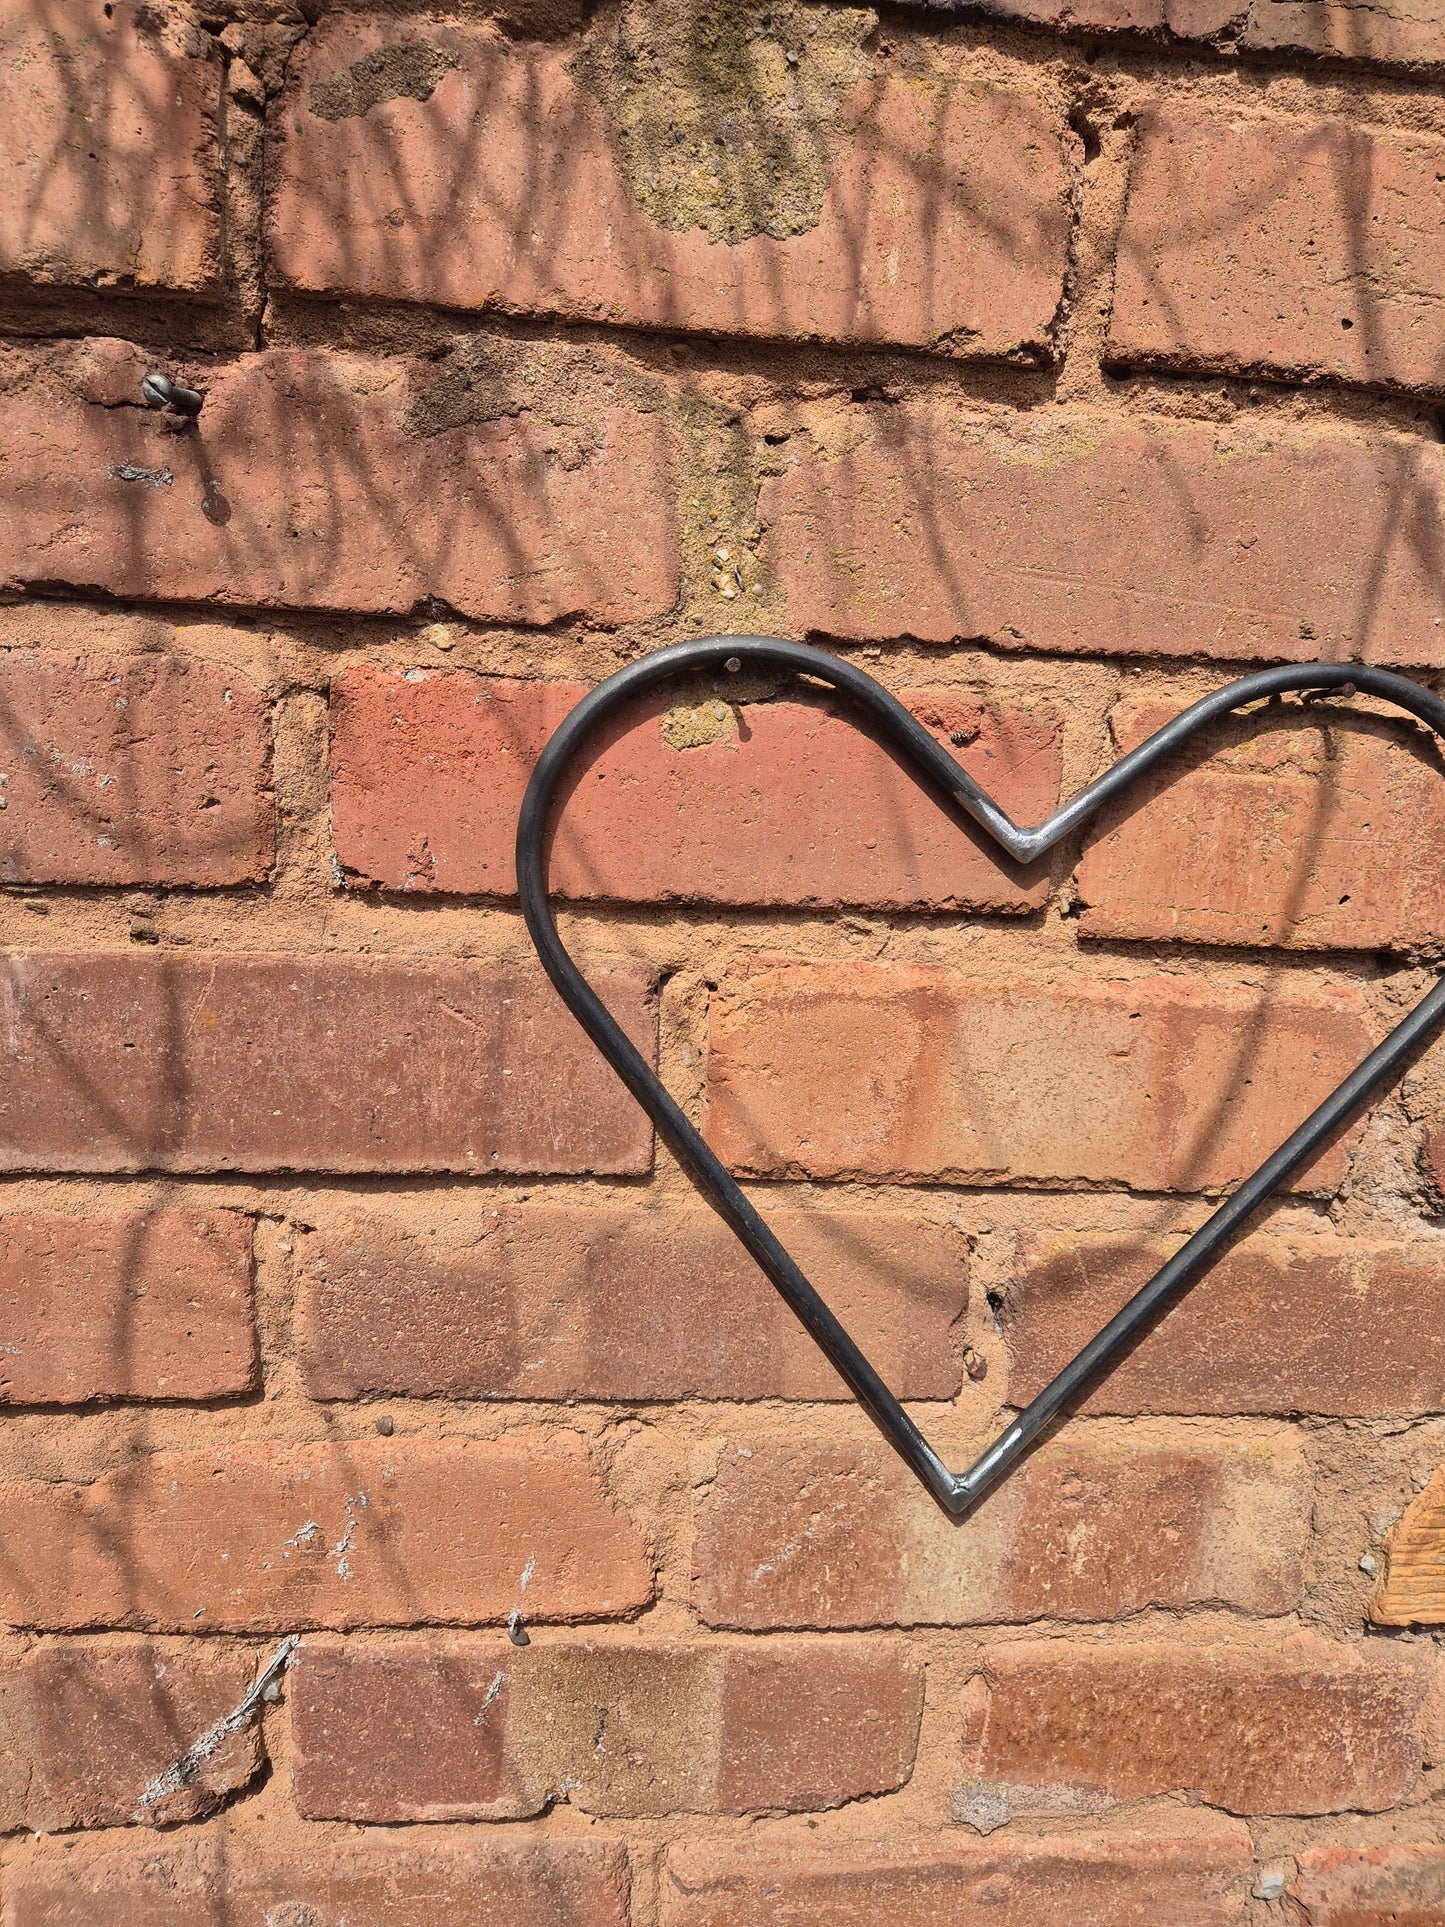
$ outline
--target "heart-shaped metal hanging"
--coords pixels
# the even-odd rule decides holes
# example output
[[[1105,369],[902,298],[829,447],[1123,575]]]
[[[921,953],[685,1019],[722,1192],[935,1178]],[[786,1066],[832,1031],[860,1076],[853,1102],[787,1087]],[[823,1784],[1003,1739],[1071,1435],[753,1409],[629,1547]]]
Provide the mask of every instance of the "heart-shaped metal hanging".
[[[1414,1009],[1123,1307],[963,1475],[951,1473],[597,996],[561,943],[550,905],[547,878],[547,838],[558,788],[583,741],[615,709],[669,679],[688,673],[737,674],[745,668],[781,671],[830,687],[858,703],[882,734],[944,798],[964,811],[1005,854],[1025,864],[1047,852],[1207,724],[1232,710],[1289,691],[1364,691],[1416,716],[1445,741],[1445,701],[1403,677],[1361,665],[1316,663],[1272,668],[1239,679],[1192,705],[1034,829],[1018,828],[899,701],[864,671],[810,647],[768,637],[715,637],[665,648],[611,675],[577,705],[550,739],[533,772],[519,818],[516,859],[523,916],[546,970],[563,998],[712,1203],[790,1306],[883,1433],[951,1517],[963,1517],[1010,1469],[1049,1425],[1210,1266],[1239,1228],[1368,1101],[1401,1074],[1413,1055],[1445,1021],[1445,978],[1436,983]]]

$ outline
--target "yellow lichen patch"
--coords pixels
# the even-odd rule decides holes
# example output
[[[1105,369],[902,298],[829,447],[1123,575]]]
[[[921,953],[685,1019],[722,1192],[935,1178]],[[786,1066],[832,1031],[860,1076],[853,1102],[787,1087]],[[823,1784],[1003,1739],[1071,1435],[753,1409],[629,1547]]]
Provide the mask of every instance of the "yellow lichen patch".
[[[1445,1469],[1434,1474],[1424,1491],[1413,1500],[1391,1533],[1385,1549],[1385,1569],[1369,1609],[1373,1623],[1391,1626],[1445,1623]]]
[[[661,731],[664,739],[673,749],[680,750],[702,747],[732,733],[735,728],[735,713],[728,704],[718,699],[711,699],[693,705],[679,704],[666,711],[661,720]]]
[[[620,155],[636,200],[660,226],[676,232],[702,227],[710,239],[734,245],[758,235],[782,240],[817,226],[846,98],[868,70],[862,44],[877,24],[872,9],[814,6],[787,0],[756,10],[732,0],[690,0],[668,9],[628,0],[614,26],[602,26],[572,63],[575,76],[606,106],[614,122]]]

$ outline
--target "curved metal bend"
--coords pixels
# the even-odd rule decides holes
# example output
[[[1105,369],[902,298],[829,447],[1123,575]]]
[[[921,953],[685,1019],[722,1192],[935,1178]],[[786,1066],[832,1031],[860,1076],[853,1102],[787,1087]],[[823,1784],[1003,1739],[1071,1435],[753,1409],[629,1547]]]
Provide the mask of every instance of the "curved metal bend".
[[[1034,829],[1018,828],[902,704],[864,671],[810,647],[773,638],[714,637],[663,649],[611,675],[583,699],[555,732],[535,767],[519,818],[516,857],[523,917],[548,974],[563,998],[720,1214],[785,1299],[880,1429],[949,1515],[961,1519],[1007,1473],[1065,1406],[1085,1392],[1124,1348],[1204,1273],[1239,1227],[1369,1099],[1387,1085],[1445,1018],[1445,978],[1437,982],[1413,1011],[1158,1271],[964,1474],[951,1473],[607,1010],[561,943],[549,901],[545,839],[554,798],[574,755],[590,732],[618,706],[682,672],[781,669],[844,692],[870,714],[881,731],[1008,854],[1024,863],[1052,848],[1206,723],[1236,708],[1285,691],[1354,688],[1386,700],[1420,719],[1445,741],[1445,702],[1406,678],[1361,665],[1316,663],[1267,669],[1237,680],[1188,708]]]

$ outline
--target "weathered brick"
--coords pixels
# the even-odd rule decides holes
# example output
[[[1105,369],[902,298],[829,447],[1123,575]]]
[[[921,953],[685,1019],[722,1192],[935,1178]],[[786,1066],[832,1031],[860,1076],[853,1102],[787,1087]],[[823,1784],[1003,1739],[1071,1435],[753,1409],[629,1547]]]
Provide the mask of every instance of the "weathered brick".
[[[1445,385],[1439,306],[1445,295],[1445,213],[1438,184],[1445,173],[1445,141],[1424,134],[1371,132],[1352,121],[1241,121],[1159,111],[1145,117],[1132,167],[1127,214],[1120,238],[1108,354],[1118,362],[1344,379],[1435,391]]]
[[[1428,1484],[1412,1500],[1391,1529],[1385,1547],[1385,1566],[1370,1606],[1370,1620],[1379,1625],[1445,1624],[1445,1472],[1435,1471]]]
[[[0,653],[0,704],[6,738],[0,775],[0,877],[5,883],[226,885],[265,880],[274,857],[274,800],[270,786],[270,721],[267,703],[246,678],[215,664],[161,654],[97,661],[58,652],[7,649]]]
[[[521,1651],[505,1641],[471,1641],[350,1650],[303,1648],[291,1680],[295,1801],[307,1817],[381,1822],[516,1818],[534,1814],[565,1794],[570,1805],[599,1816],[821,1809],[897,1788],[911,1773],[922,1705],[923,1672],[901,1645],[878,1641],[835,1648],[825,1642],[629,1645],[546,1640]]]
[[[1445,24],[1433,0],[1394,0],[1387,10],[1367,0],[1252,0],[1239,44],[1246,49],[1311,54],[1390,65],[1437,69],[1445,62]]]
[[[297,1327],[303,1376],[312,1396],[336,1400],[378,1391],[416,1396],[639,1399],[851,1397],[796,1317],[722,1222],[712,1212],[534,1205],[492,1211],[470,1245],[415,1235],[373,1214],[301,1238]],[[961,1385],[961,1320],[967,1301],[965,1248],[956,1230],[900,1212],[768,1212],[770,1223],[900,1397],[951,1398]]]
[[[1288,1890],[1300,1907],[1306,1927],[1429,1927],[1445,1918],[1445,1848],[1428,1844],[1313,1848],[1297,1853],[1298,1877]]]
[[[9,1034],[0,1110],[0,1168],[12,1170],[450,1170],[643,1171],[650,1162],[650,1132],[642,1115],[535,966],[303,957],[19,952],[0,962]],[[625,1028],[650,1055],[657,1021],[650,992],[640,974],[626,969],[591,973]]]
[[[1189,40],[1214,39],[1240,23],[1248,0],[987,0],[986,11],[990,16],[1024,20],[1037,25],[1046,25],[1064,33],[1115,33],[1159,39]],[[950,0],[925,0],[925,4],[950,5]]]
[[[151,362],[124,343],[0,347],[0,586],[85,587],[128,598],[401,613],[436,596],[470,617],[547,624],[573,613],[604,622],[633,621],[669,610],[677,597],[678,549],[671,509],[672,434],[659,402],[625,396],[626,380],[564,350],[549,351],[550,388],[524,350],[467,343],[441,362],[286,349],[243,356],[195,371],[206,398],[198,430],[180,436],[140,403],[139,385]]]
[[[708,1624],[744,1629],[1020,1622],[1041,1618],[1100,1620],[1145,1610],[1220,1601],[1256,1615],[1286,1612],[1299,1601],[1312,1498],[1310,1478],[1296,1443],[1284,1436],[1250,1431],[1232,1440],[1184,1447],[1138,1437],[1104,1442],[1063,1438],[1034,1453],[969,1522],[967,1533],[941,1533],[934,1504],[888,1448],[879,1443],[822,1445],[758,1436],[724,1451],[715,1478],[698,1495],[692,1579],[693,1606]]]
[[[1105,1181],[1149,1189],[1202,1189],[1228,1185],[1251,1172],[1368,1052],[1376,1037],[1362,997],[1346,988],[1290,993],[1161,977],[1071,984],[974,981],[919,969],[863,965],[763,967],[713,996],[710,1017],[707,1135],[715,1151],[735,1169],[761,1175],[950,1177],[971,1183]],[[1336,1143],[1295,1182],[1301,1186],[1334,1186],[1345,1169],[1345,1145]]]
[[[1061,116],[1036,97],[959,66],[901,73],[857,50],[860,16],[814,15],[791,72],[782,36],[754,17],[713,52],[684,22],[644,44],[662,17],[637,14],[621,28],[600,24],[583,47],[508,40],[495,32],[427,20],[423,37],[385,19],[335,15],[308,37],[272,115],[277,178],[268,231],[277,279],[302,290],[718,333],[935,346],[957,354],[1048,360],[1063,285],[1072,187]],[[436,73],[424,101],[410,91],[377,97],[379,67],[405,46]],[[695,93],[701,122],[689,141],[664,104],[668,88]]]
[[[1044,1787],[1128,1799],[1186,1790],[1233,1814],[1309,1814],[1389,1808],[1409,1792],[1419,1772],[1421,1749],[1416,1727],[1425,1677],[1406,1657],[1303,1636],[1275,1648],[1135,1644],[1107,1647],[1044,1640],[997,1648],[988,1656],[986,1691],[969,1690],[963,1770],[978,1786],[1009,1799],[1012,1789]]]
[[[1126,423],[1087,411],[1002,424],[931,400],[846,410],[841,424],[793,434],[759,496],[768,563],[786,593],[787,631],[865,640],[907,635],[932,643],[977,637],[1000,647],[1220,658],[1355,659],[1422,665],[1445,662],[1445,567],[1430,545],[1401,540],[1402,529],[1435,527],[1445,511],[1445,449],[1432,442],[1248,425]]]
[[[1359,716],[1343,726],[1332,716],[1292,719],[1272,706],[1210,733],[1131,788],[1125,800],[1099,819],[1076,874],[1082,933],[1091,936],[1314,948],[1389,948],[1433,942],[1445,927],[1445,796],[1431,739],[1412,725]],[[1120,753],[1133,748],[1178,712],[1165,704],[1125,702],[1112,711],[1111,728]]]
[[[518,1927],[628,1927],[629,1887],[625,1850],[613,1843],[474,1834],[463,1841],[311,1841],[292,1853],[244,1846],[231,1838],[202,1837],[140,1853],[69,1854],[10,1865],[6,1872],[6,1927],[68,1927],[104,1920],[106,1927],[196,1927],[200,1921],[224,1921],[227,1927],[409,1927],[453,1927],[461,1920]]]
[[[6,1558],[0,1572],[0,1618],[10,1625],[48,1629],[123,1626],[144,1629],[267,1631],[286,1627],[488,1623],[523,1605],[530,1620],[613,1616],[644,1606],[652,1595],[651,1571],[639,1530],[607,1497],[578,1442],[447,1441],[398,1438],[303,1446],[249,1445],[150,1455],[86,1485],[36,1480],[6,1486]]]
[[[81,14],[37,0],[5,0],[0,9],[0,166],[6,186],[0,200],[0,270],[41,283],[79,283],[115,290],[166,290],[214,296],[223,278],[219,185],[220,47],[173,10],[167,22],[157,9],[123,0]]]
[[[225,1654],[199,1642],[59,1642],[45,1642],[17,1659],[0,1662],[0,1829],[43,1832],[138,1823],[160,1825],[202,1817],[253,1776],[263,1756],[254,1725],[220,1735],[181,1785],[160,1781],[166,1770],[242,1701],[256,1669],[246,1652]]]
[[[1438,1412],[1445,1404],[1445,1339],[1437,1314],[1445,1284],[1445,1258],[1428,1245],[1391,1244],[1324,1236],[1255,1235],[1230,1250],[1074,1410],[1119,1414],[1236,1414],[1372,1416]],[[1021,1239],[997,1312],[1009,1354],[1008,1401],[1022,1406],[1039,1393],[1184,1240],[1042,1232]]]
[[[755,905],[831,903],[1014,910],[1041,905],[1047,892],[1047,865],[1024,871],[1004,862],[884,747],[856,709],[836,698],[794,687],[785,699],[727,703],[722,695],[661,697],[620,715],[596,744],[553,845],[550,879],[559,895],[637,900],[708,900]],[[513,894],[516,819],[535,758],[585,688],[571,683],[528,683],[453,672],[418,678],[367,666],[344,671],[332,690],[332,820],[337,859],[359,881],[395,890]],[[1059,720],[1052,708],[1007,713],[969,696],[937,690],[903,695],[904,702],[943,740],[967,738],[960,760],[1018,822],[1039,822],[1058,805],[1060,778]]]
[[[71,1404],[98,1398],[178,1400],[234,1396],[254,1388],[256,1348],[252,1303],[251,1221],[238,1213],[163,1210],[110,1216],[68,1216],[50,1213],[0,1215],[0,1404]]]
[[[1222,1927],[1241,1919],[1252,1852],[1247,1830],[1229,1819],[1181,1814],[1166,1831],[1111,1828],[1087,1836],[978,1840],[955,1834],[908,1841],[819,1846],[797,1841],[696,1841],[670,1849],[664,1882],[663,1927],[754,1927],[764,1919],[817,1927],[872,1927],[881,1919],[911,1927],[1036,1927],[1041,1920],[1067,1920],[1071,1927],[1157,1927],[1161,1921],[1189,1922],[1191,1927]]]

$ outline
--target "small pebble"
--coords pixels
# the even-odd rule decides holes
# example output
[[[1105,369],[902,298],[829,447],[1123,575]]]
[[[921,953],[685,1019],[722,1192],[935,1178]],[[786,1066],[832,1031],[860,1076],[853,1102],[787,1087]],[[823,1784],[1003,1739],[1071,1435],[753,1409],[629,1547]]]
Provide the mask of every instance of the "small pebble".
[[[1367,1553],[1359,1560],[1359,1569],[1373,1579],[1378,1573],[1378,1565],[1376,1560],[1371,1554]]]
[[[394,1431],[394,1420],[389,1414],[382,1414],[375,1419],[375,1428],[377,1433],[384,1437],[391,1437]]]
[[[987,1358],[971,1348],[964,1353],[964,1366],[970,1380],[979,1381],[986,1376],[988,1368]]]

